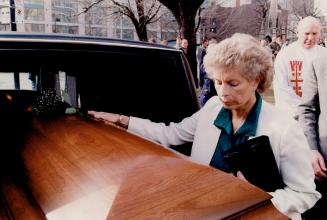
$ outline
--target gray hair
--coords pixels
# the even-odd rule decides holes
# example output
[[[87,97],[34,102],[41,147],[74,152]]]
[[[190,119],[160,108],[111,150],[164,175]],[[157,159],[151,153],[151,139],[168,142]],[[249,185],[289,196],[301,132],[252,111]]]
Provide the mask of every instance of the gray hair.
[[[308,25],[311,25],[319,27],[321,30],[321,24],[320,20],[316,18],[311,16],[308,16],[300,20],[297,26],[297,31],[300,32],[303,28],[304,27]]]
[[[227,69],[239,69],[241,73],[246,79],[250,81],[255,80],[259,80],[257,91],[261,93],[271,86],[273,75],[273,64],[271,56],[264,48],[260,46],[259,41],[250,35],[237,33],[231,37],[224,40],[217,44],[209,45],[208,47],[207,54],[204,58],[204,65],[207,73],[212,77],[213,72],[218,69],[226,70]]]

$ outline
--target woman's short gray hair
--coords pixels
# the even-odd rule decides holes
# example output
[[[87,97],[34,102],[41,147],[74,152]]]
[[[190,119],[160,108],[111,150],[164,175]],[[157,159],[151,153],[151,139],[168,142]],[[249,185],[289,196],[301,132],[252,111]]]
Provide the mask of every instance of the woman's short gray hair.
[[[228,69],[239,69],[244,77],[249,80],[259,80],[257,91],[261,93],[271,86],[273,75],[273,64],[271,56],[265,48],[263,48],[255,38],[249,35],[245,34],[236,33],[231,37],[224,40],[217,44],[213,44],[208,47],[206,56],[204,58],[204,64],[206,72],[211,76],[215,70],[222,70],[228,72]]]

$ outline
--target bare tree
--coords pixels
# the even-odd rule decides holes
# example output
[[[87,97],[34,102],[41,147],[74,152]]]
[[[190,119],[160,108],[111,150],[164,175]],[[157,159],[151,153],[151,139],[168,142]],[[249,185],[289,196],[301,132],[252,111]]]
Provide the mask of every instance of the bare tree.
[[[114,17],[118,17],[125,16],[129,18],[133,24],[137,33],[139,40],[144,41],[148,41],[147,29],[147,25],[156,22],[160,17],[158,14],[162,6],[157,0],[130,0],[124,1],[112,0],[108,0],[108,4],[107,7],[109,11],[108,15]],[[92,8],[99,4],[104,2],[106,0],[97,0],[90,3],[84,7],[82,13],[86,13]]]
[[[179,30],[177,22],[174,16],[173,17],[171,11],[166,8],[167,7],[162,7],[162,10],[159,12],[161,13],[160,18],[160,28],[162,32],[161,35],[162,39],[170,40],[174,40],[177,38],[175,37],[179,35]]]
[[[189,43],[187,56],[192,72],[196,84],[197,86],[197,74],[196,51],[196,37],[197,27],[195,23],[196,16],[198,11],[204,0],[158,0],[171,11],[175,18],[178,24],[179,28],[180,37],[187,39]]]
[[[322,17],[322,13],[320,9],[315,6],[313,0],[290,0],[288,9],[289,13],[289,18],[287,32],[288,30],[288,37],[294,40],[297,38],[296,35],[296,29],[298,21],[307,16],[312,16],[320,19]]]
[[[258,0],[254,3],[255,5],[255,13],[257,20],[257,21],[260,26],[260,37],[263,37],[268,31],[268,21],[270,6],[270,1],[268,0]]]
[[[268,15],[262,13],[267,13],[268,9],[265,9],[262,5],[257,3],[247,4],[243,5],[239,7],[223,7],[219,5],[215,5],[214,7],[210,7],[203,12],[202,26],[201,28],[206,30],[206,36],[210,38],[211,37],[215,37],[219,40],[222,40],[232,35],[237,32],[250,34],[256,37],[260,37],[261,26],[264,26],[264,21]]]
[[[321,17],[321,10],[314,6],[314,1],[312,0],[290,0],[290,13],[294,14],[297,18],[299,20],[300,20],[304,17],[309,16],[317,17]]]

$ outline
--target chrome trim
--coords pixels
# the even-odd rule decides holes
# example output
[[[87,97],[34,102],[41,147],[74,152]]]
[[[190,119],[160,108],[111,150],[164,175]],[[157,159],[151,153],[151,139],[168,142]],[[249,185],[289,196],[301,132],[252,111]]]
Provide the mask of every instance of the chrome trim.
[[[123,43],[116,43],[106,42],[87,40],[77,40],[53,39],[34,39],[20,38],[14,37],[16,38],[1,38],[1,33],[0,36],[0,42],[22,42],[39,43],[37,42],[46,43],[61,43],[80,44],[88,44],[97,45],[112,46],[116,46],[127,47],[136,48],[153,49],[171,51],[179,52],[183,52],[179,50],[174,48],[172,48],[155,47],[149,46],[145,46],[133,44]]]

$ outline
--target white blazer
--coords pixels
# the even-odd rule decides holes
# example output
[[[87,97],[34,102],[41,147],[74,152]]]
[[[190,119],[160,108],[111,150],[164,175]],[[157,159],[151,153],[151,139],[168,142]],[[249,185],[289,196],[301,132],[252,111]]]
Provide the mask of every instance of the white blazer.
[[[289,116],[285,116],[273,106],[263,100],[257,128],[256,136],[265,135],[269,136],[273,152],[283,180],[286,185],[284,189],[280,189],[273,192],[268,192],[273,196],[272,202],[278,210],[293,219],[301,219],[300,214],[312,207],[321,196],[315,189],[314,178],[314,174],[310,160],[311,151],[310,150],[303,132],[298,123]],[[167,147],[171,145],[178,145],[187,142],[193,142],[191,157],[192,160],[203,164],[209,165],[217,144],[221,130],[214,125],[214,121],[222,107],[218,97],[214,96],[208,101],[204,107],[190,117],[184,119],[179,123],[170,123],[168,127],[163,123],[154,123],[149,120],[132,117],[130,118],[128,131],[142,136],[157,142]]]

